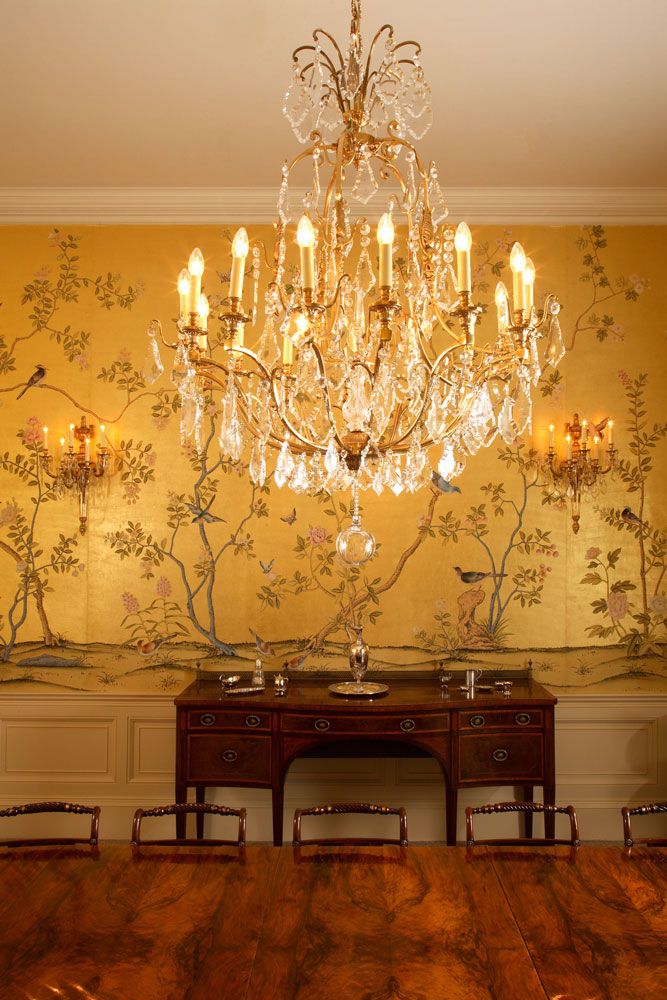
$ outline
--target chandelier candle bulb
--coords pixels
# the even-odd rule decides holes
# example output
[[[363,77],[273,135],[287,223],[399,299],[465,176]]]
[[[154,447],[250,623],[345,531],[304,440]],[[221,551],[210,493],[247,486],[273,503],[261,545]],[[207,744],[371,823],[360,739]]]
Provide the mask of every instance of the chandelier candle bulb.
[[[510,266],[513,273],[513,302],[515,311],[523,310],[525,307],[525,296],[524,273],[526,265],[526,255],[520,243],[515,242],[512,248],[510,256]]]
[[[233,299],[242,299],[245,266],[245,262],[249,249],[249,243],[246,229],[242,227],[237,230],[232,243],[232,267],[230,279],[229,296]]]
[[[394,236],[394,227],[389,213],[385,213],[381,218],[377,230],[377,238],[379,246],[379,284],[381,288],[391,288],[393,277],[393,270],[392,255]]]
[[[470,252],[472,244],[472,239],[469,227],[465,222],[461,222],[457,228],[455,236],[455,247],[457,254],[457,267],[458,289],[459,293],[471,291],[471,261]]]
[[[284,367],[291,367],[293,360],[293,343],[289,336],[285,335],[283,339],[283,343],[282,362]]]
[[[297,230],[297,242],[300,248],[301,278],[302,291],[313,290],[315,286],[314,251],[315,239],[315,231],[311,221],[306,215],[303,215],[299,222]]]
[[[201,293],[201,280],[204,270],[204,260],[202,252],[199,248],[194,248],[190,255],[188,266],[190,278],[189,288],[188,311],[191,314],[196,313]]]
[[[190,286],[190,276],[187,269],[183,268],[178,276],[179,308],[180,317],[183,321],[188,319],[188,313]]]
[[[525,299],[525,308],[529,314],[532,309],[534,301],[535,266],[531,258],[526,258],[526,263],[523,274],[523,278]]]

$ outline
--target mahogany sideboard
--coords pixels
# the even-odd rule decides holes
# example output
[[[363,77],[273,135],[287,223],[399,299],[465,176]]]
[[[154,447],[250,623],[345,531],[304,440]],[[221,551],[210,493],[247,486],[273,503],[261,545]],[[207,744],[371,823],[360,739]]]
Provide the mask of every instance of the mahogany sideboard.
[[[286,696],[276,696],[270,679],[262,693],[247,695],[225,695],[218,681],[197,680],[176,697],[177,726],[175,802],[187,802],[188,787],[196,788],[197,801],[204,801],[206,786],[226,786],[271,788],[274,845],[282,845],[284,781],[292,760],[302,756],[361,757],[433,756],[441,767],[445,783],[446,837],[448,846],[456,844],[457,790],[473,786],[520,786],[525,800],[532,800],[534,786],[542,786],[544,803],[555,802],[554,708],[557,699],[532,679],[515,680],[510,698],[496,692],[477,691],[472,698],[459,690],[460,681],[450,681],[449,692],[443,691],[435,674],[428,677],[385,676],[390,692],[373,700],[342,698],[329,693],[332,675],[291,679]],[[177,817],[177,836],[185,836],[185,816]],[[545,818],[548,836],[553,836],[553,816]],[[532,835],[531,817],[526,817],[525,835]],[[198,818],[197,836],[203,836],[203,816]]]

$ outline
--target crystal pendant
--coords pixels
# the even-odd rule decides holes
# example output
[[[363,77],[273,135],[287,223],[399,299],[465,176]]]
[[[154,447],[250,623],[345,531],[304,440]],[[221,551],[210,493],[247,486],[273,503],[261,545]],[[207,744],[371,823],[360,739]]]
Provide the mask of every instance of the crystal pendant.
[[[437,170],[434,163],[431,163],[429,172],[428,193],[433,225],[438,225],[444,221],[448,216],[449,212],[442,189],[439,182]]]
[[[287,441],[285,440],[281,447],[275,469],[274,476],[274,480],[277,487],[281,488],[288,482],[294,467],[294,462],[291,454],[289,450]]]
[[[146,358],[142,370],[142,376],[146,384],[153,384],[162,374],[164,370],[157,342],[157,332],[156,325],[157,321],[152,321],[147,331],[149,339]]]
[[[370,163],[369,155],[366,151],[358,168],[354,186],[351,193],[353,198],[366,205],[378,191],[378,185]]]
[[[362,565],[373,557],[375,550],[375,540],[372,534],[362,527],[359,519],[353,521],[352,525],[341,531],[337,537],[336,546],[338,554],[344,563],[350,566]]]
[[[554,369],[558,365],[565,353],[565,347],[563,341],[558,315],[559,307],[557,303],[552,304],[552,313],[546,351],[546,360]]]
[[[445,481],[450,481],[454,474],[456,466],[456,462],[452,445],[448,440],[444,445],[442,455],[438,464],[438,472]]]

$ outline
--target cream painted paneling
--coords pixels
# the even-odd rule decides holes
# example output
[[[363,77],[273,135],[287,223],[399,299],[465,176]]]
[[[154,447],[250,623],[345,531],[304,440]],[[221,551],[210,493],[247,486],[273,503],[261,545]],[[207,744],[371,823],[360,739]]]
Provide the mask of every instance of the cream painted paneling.
[[[134,809],[172,801],[175,736],[172,697],[106,696],[76,697],[5,696],[1,710],[2,756],[0,763],[0,804],[61,798],[102,805],[102,839],[128,839]],[[557,801],[576,805],[584,840],[619,840],[621,805],[667,799],[667,696],[625,698],[587,695],[560,698],[556,718],[557,760]],[[285,792],[285,837],[289,839],[292,811],[298,806],[343,799],[375,800],[408,808],[411,840],[444,840],[443,780],[436,762],[425,759],[379,760],[325,760],[298,759],[289,772]],[[211,800],[248,808],[249,839],[267,841],[271,835],[270,791],[264,789],[212,789]],[[459,793],[459,838],[463,838],[465,805],[512,798],[511,788],[482,788]],[[504,830],[512,830],[514,821],[505,817]],[[356,832],[371,832],[362,825],[355,825]]]

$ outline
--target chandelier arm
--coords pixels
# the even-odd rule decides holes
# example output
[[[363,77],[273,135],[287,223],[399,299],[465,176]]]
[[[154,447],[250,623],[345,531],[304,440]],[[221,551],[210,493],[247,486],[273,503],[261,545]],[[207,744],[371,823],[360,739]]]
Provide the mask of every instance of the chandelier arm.
[[[326,447],[304,437],[294,426],[284,410],[281,413],[281,404],[278,394],[276,382],[277,382],[275,369],[271,374],[271,389],[278,417],[283,424],[296,440],[300,442],[308,453],[312,453],[313,451],[326,452]]]
[[[250,416],[250,410],[248,403],[248,399],[255,399],[260,406],[262,404],[257,396],[248,396],[239,384],[237,388],[240,394],[240,398],[241,404],[240,408],[243,421],[246,427],[254,438],[268,445],[275,450],[279,450],[282,442],[276,433],[270,428],[268,437],[263,438],[259,431],[257,422],[253,423]]]
[[[162,325],[160,319],[152,319],[149,325],[149,329],[155,329],[163,345],[169,349],[174,350],[178,347],[178,340],[172,343],[165,341],[163,334]]]
[[[422,402],[419,411],[412,423],[404,433],[390,444],[385,446],[384,450],[394,450],[402,444],[407,438],[411,436],[413,432],[422,420],[430,397],[428,392],[424,392]],[[396,429],[396,422],[394,429]]]
[[[393,47],[393,52],[396,53],[400,49],[404,47],[411,46],[414,48],[414,56],[419,57],[422,52],[421,44],[413,40],[405,40],[398,43]],[[413,60],[401,60],[398,62],[405,62],[410,64]]]
[[[328,39],[331,43],[339,59],[340,65],[340,70],[345,70],[345,61],[340,48],[335,38],[327,31],[321,28],[315,28],[312,34],[313,39],[316,48],[318,44],[318,38],[320,35]],[[334,69],[333,64],[329,58],[333,70]]]
[[[548,293],[545,298],[543,309],[543,314],[541,318],[537,323],[533,324],[534,328],[536,331],[540,330],[547,320],[558,313],[551,313],[551,306],[557,302],[557,296],[553,293]]]
[[[321,379],[321,386],[323,393],[328,418],[335,437],[341,448],[344,447],[341,439],[333,412],[333,408],[329,391],[329,381],[327,377],[325,362],[319,347],[314,341],[310,341],[309,345],[315,356]],[[320,449],[326,452],[326,447]]]
[[[433,297],[429,296],[429,299],[434,312],[444,332],[457,341],[457,346],[464,346],[465,342],[457,339],[457,334],[451,327],[451,323],[447,320],[445,318],[439,306]]]
[[[389,23],[385,23],[377,30],[370,44],[368,52],[362,86],[364,95],[367,93],[367,85],[371,76],[379,72],[374,70],[374,74],[370,74],[370,67],[375,47],[380,38],[385,31],[389,31],[389,38],[393,40],[394,27]]]

